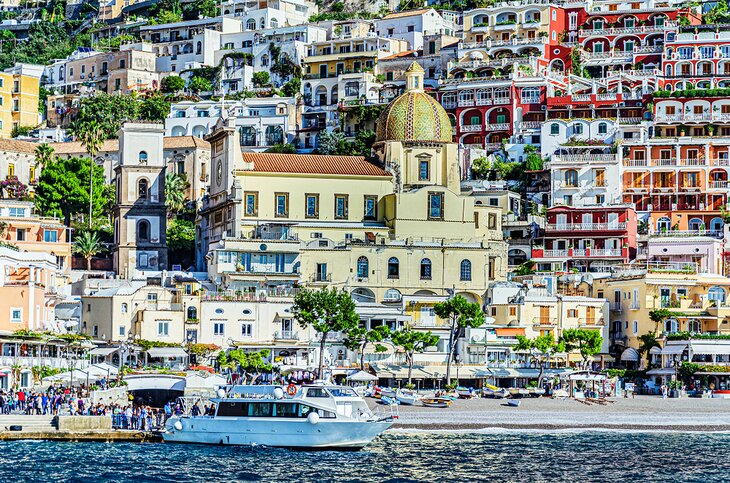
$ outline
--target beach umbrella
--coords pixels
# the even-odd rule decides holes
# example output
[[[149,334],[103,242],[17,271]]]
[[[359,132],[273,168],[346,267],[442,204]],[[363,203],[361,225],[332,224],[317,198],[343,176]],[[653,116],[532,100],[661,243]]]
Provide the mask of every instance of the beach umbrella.
[[[378,377],[371,374],[365,371],[361,370],[345,378],[349,381],[358,382],[362,382],[377,381]]]

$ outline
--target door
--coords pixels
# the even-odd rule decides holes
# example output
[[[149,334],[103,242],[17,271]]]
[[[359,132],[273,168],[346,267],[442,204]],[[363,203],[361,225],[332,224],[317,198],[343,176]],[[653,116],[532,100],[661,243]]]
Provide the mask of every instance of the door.
[[[619,225],[618,226],[619,220],[619,214],[617,213],[609,213],[608,216],[608,227],[612,229],[617,229]]]
[[[318,263],[316,267],[316,281],[327,281],[327,264],[325,263]]]
[[[586,307],[586,324],[589,325],[595,325],[595,307],[591,306],[587,306],[589,307]]]
[[[584,213],[581,220],[584,229],[590,229],[592,228],[593,220],[593,215],[590,213]]]
[[[319,74],[320,78],[327,78],[328,74],[328,67],[326,64],[322,64],[319,68]]]
[[[559,229],[566,229],[567,227],[567,215],[565,214],[558,214],[556,217],[556,224]]]
[[[420,322],[427,326],[431,326],[435,325],[436,319],[434,309],[431,307],[420,307]]]
[[[661,288],[660,291],[660,300],[661,306],[662,308],[666,308],[670,305],[671,295],[671,290],[668,288]]]

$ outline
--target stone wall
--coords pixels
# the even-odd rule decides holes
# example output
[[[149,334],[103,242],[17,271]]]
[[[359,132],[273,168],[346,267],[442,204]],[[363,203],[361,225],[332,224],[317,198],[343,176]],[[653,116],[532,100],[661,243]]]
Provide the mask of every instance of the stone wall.
[[[111,416],[58,416],[58,430],[70,432],[79,431],[92,431],[96,430],[107,431],[112,431],[112,420]]]

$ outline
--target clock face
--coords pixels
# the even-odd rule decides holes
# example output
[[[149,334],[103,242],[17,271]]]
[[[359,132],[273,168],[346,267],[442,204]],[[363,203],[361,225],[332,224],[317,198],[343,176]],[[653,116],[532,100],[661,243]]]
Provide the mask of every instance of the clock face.
[[[223,169],[221,160],[219,160],[217,164],[217,184],[220,185],[221,185],[222,181]]]

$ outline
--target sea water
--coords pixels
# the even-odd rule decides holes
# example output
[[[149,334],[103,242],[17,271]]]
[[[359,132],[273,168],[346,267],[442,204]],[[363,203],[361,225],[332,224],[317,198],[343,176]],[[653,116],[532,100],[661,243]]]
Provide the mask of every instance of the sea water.
[[[425,481],[632,481],[727,481],[730,477],[730,434],[696,433],[569,432],[557,434],[501,431],[492,433],[460,433],[388,432],[360,452],[309,452],[259,447],[234,447],[148,443],[67,443],[28,441],[0,443],[0,482],[35,481],[67,481],[90,482],[108,481],[143,482],[218,481],[366,481],[389,482]]]

